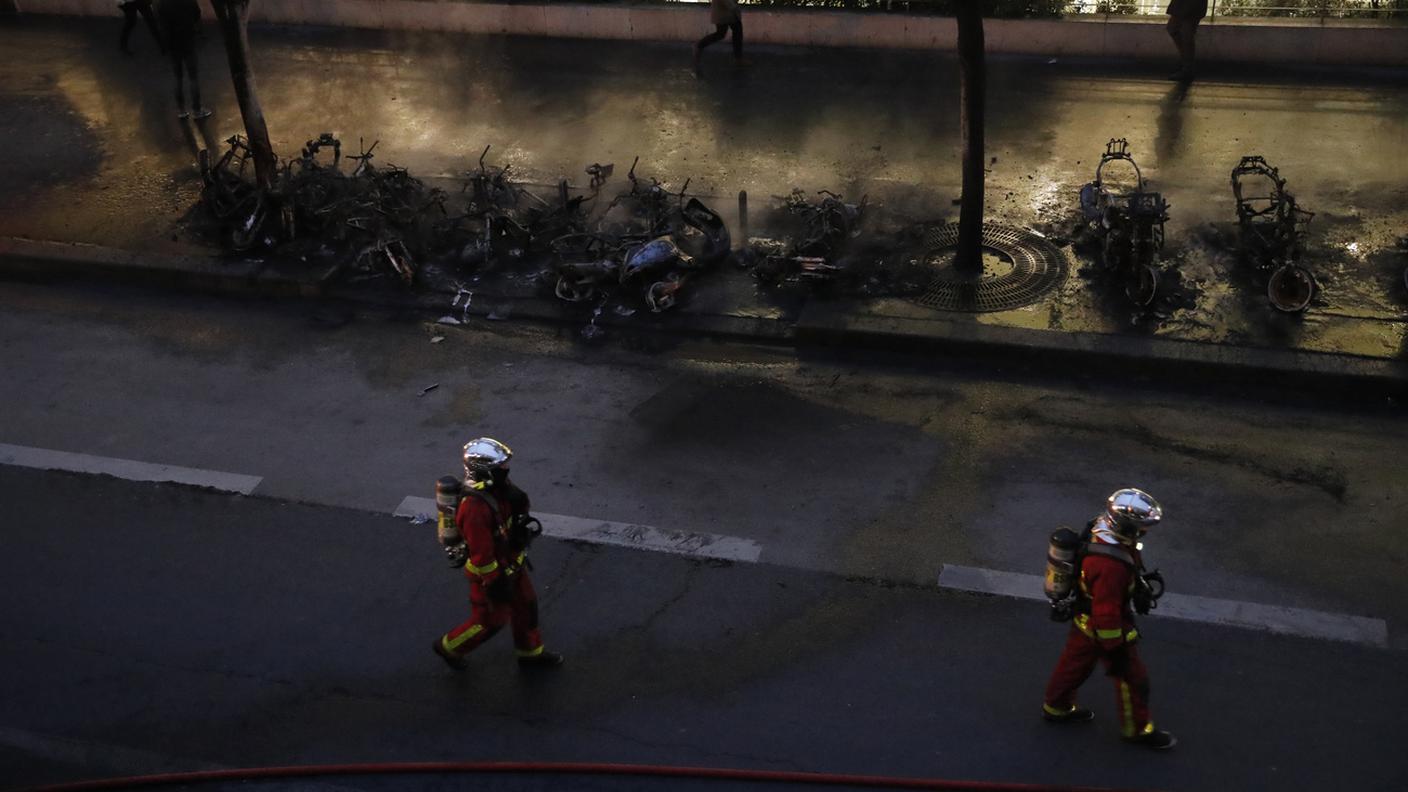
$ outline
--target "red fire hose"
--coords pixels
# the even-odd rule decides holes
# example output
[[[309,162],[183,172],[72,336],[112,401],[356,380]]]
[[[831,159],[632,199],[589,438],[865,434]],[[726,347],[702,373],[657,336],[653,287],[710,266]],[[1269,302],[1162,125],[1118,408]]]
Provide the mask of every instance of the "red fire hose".
[[[819,786],[848,786],[881,789],[936,790],[972,790],[986,792],[1120,792],[1111,788],[914,778],[805,772],[601,763],[557,762],[489,762],[404,762],[243,768],[160,774],[83,781],[32,788],[29,792],[86,792],[94,790],[135,788],[222,781],[241,782],[320,776],[325,777],[370,775],[455,774],[603,775],[808,784]]]

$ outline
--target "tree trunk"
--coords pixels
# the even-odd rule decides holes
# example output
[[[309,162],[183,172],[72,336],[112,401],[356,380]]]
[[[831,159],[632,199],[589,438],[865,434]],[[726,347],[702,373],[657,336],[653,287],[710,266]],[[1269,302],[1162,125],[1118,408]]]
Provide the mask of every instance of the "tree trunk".
[[[219,20],[234,88],[255,165],[256,181],[261,188],[268,189],[272,186],[277,166],[268,131],[256,90],[253,70],[248,57],[249,52],[247,23],[250,0],[213,0],[212,4]]]
[[[975,274],[982,272],[982,252],[981,243],[984,203],[985,167],[984,134],[985,96],[985,50],[981,0],[961,0],[957,12],[958,46],[961,75],[962,189],[957,256],[954,267],[960,271]]]

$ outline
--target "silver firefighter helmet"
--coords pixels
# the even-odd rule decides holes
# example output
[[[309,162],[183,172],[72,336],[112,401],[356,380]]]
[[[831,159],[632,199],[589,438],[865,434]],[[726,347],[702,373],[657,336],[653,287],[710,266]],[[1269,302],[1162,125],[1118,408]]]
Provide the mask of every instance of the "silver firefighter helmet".
[[[1124,488],[1114,492],[1107,499],[1106,510],[1117,531],[1125,536],[1138,536],[1161,521],[1163,514],[1162,509],[1156,500],[1146,492],[1135,488]]]
[[[490,477],[492,471],[506,466],[512,455],[511,449],[504,444],[492,438],[482,437],[470,441],[464,445],[462,457],[467,480],[482,481]]]

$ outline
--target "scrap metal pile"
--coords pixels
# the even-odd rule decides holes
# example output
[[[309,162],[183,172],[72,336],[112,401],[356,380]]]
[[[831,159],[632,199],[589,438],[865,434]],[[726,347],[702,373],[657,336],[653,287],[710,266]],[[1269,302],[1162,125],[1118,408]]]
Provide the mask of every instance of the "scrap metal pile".
[[[408,286],[415,284],[424,261],[446,262],[459,272],[486,275],[522,262],[531,267],[547,261],[555,295],[568,302],[588,302],[619,295],[660,312],[675,305],[686,282],[727,256],[732,245],[722,218],[697,198],[687,196],[688,181],[675,193],[656,180],[637,177],[634,163],[627,176],[630,185],[600,212],[593,211],[614,166],[594,164],[585,169],[590,179],[588,191],[575,195],[565,180],[558,183],[556,194],[547,200],[512,180],[509,167],[486,164],[489,146],[480,155],[477,169],[469,173],[458,197],[427,186],[400,167],[373,165],[375,143],[350,158],[358,164],[345,173],[340,141],[326,132],[305,146],[299,157],[281,165],[273,188],[261,191],[252,179],[253,161],[248,145],[239,135],[229,139],[226,154],[214,162],[202,154],[203,204],[217,224],[221,243],[238,252],[258,248],[284,251],[307,245],[363,277],[392,277]]]
[[[386,273],[409,285],[415,279],[417,260],[429,251],[432,218],[445,216],[447,195],[439,189],[429,188],[402,168],[391,166],[380,168],[373,163],[376,143],[347,158],[357,163],[350,171],[342,171],[342,142],[327,132],[306,143],[299,156],[281,163],[271,190],[260,190],[252,179],[253,157],[246,140],[237,135],[227,141],[229,148],[220,159],[211,162],[207,152],[202,152],[203,203],[217,225],[222,243],[239,253],[256,248],[285,250],[317,249],[356,271],[369,274]]]
[[[811,200],[801,189],[794,189],[790,195],[776,198],[778,205],[774,223],[784,229],[784,238],[751,240],[743,263],[762,284],[771,287],[785,285],[833,282],[845,274],[845,266],[840,259],[847,245],[859,232],[866,205],[865,197],[857,204],[848,204],[837,194],[824,190],[817,193],[819,200]]]
[[[1311,272],[1299,263],[1302,250],[1303,227],[1314,214],[1299,207],[1294,197],[1286,188],[1286,180],[1262,156],[1244,156],[1232,171],[1231,179],[1240,231],[1239,251],[1244,263],[1253,268],[1258,277],[1265,279],[1268,297],[1275,308],[1285,312],[1300,312],[1306,309],[1315,294],[1316,282]]]
[[[762,221],[768,235],[748,238],[735,261],[751,273],[763,290],[776,293],[829,294],[851,296],[903,296],[921,292],[932,280],[934,274],[926,263],[925,225],[904,221],[895,226],[898,216],[878,215],[870,210],[866,195],[856,203],[847,202],[841,195],[822,189],[813,197],[796,188],[788,196],[775,196]],[[748,221],[746,194],[740,194],[740,219],[746,236]]]
[[[1164,242],[1164,225],[1168,218],[1168,204],[1159,193],[1146,190],[1147,183],[1129,151],[1128,141],[1122,138],[1109,141],[1097,167],[1094,180],[1080,189],[1080,205],[1083,217],[1100,242],[1100,261],[1108,273],[1119,279],[1126,295],[1134,304],[1142,308],[1152,303],[1158,291],[1160,272],[1156,262]],[[1120,189],[1107,179],[1105,169],[1114,163],[1126,163],[1133,171],[1134,180],[1131,189]]]
[[[334,262],[333,273],[360,279],[390,279],[410,287],[426,279],[427,263],[451,277],[533,272],[539,283],[564,302],[593,304],[598,312],[613,299],[623,314],[644,307],[658,313],[677,305],[687,284],[731,254],[731,235],[719,214],[688,191],[689,179],[677,190],[636,173],[639,157],[625,176],[629,184],[602,207],[602,189],[614,172],[612,164],[588,166],[589,187],[576,190],[563,180],[544,198],[513,179],[510,165],[490,165],[487,145],[456,196],[427,185],[401,167],[375,165],[376,142],[345,158],[338,138],[327,132],[307,142],[297,157],[278,163],[271,187],[260,189],[254,179],[253,155],[244,138],[233,136],[219,160],[201,151],[202,201],[224,246],[241,253],[255,248]],[[767,223],[775,237],[748,238],[746,194],[740,194],[740,223],[746,241],[736,260],[766,289],[830,287],[850,293],[901,294],[925,282],[924,258],[905,256],[903,235],[860,234],[868,202],[851,203],[824,189],[813,197],[799,189],[777,199]],[[1098,242],[1100,267],[1141,311],[1149,311],[1164,279],[1159,263],[1169,205],[1145,180],[1124,139],[1110,139],[1093,178],[1079,190],[1085,230]],[[1299,208],[1276,169],[1259,156],[1247,156],[1232,170],[1242,257],[1264,281],[1273,306],[1285,312],[1304,311],[1315,293],[1315,279],[1299,262],[1303,225],[1313,215]],[[1117,164],[1133,172],[1121,178],[1111,175]],[[343,159],[357,163],[344,170]]]
[[[597,217],[562,226],[549,242],[555,296],[569,302],[603,302],[618,294],[630,300],[640,300],[655,313],[675,306],[684,284],[729,255],[732,239],[721,217],[697,198],[687,197],[688,179],[676,194],[652,177],[648,182],[635,174],[638,157],[627,174],[630,187],[616,196]],[[588,167],[596,191],[610,174],[612,165]]]

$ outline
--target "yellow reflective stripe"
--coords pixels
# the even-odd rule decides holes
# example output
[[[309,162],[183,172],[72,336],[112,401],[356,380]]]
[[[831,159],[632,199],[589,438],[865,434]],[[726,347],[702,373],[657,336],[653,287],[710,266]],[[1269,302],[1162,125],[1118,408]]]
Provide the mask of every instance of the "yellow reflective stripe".
[[[1122,629],[1118,628],[1113,629],[1100,629],[1096,630],[1096,637],[1102,640],[1117,639],[1121,637],[1123,633]]]
[[[1074,624],[1077,628],[1079,630],[1088,637],[1094,637],[1089,625],[1089,618],[1087,614],[1077,614],[1074,620]]]
[[[518,573],[524,567],[526,560],[526,551],[519,554],[517,558],[512,563],[504,569],[505,576],[512,576]]]
[[[1122,725],[1122,735],[1125,737],[1133,737],[1135,732],[1133,721],[1132,704],[1130,692],[1128,684],[1121,679],[1118,684],[1120,693],[1123,714]]]
[[[1137,629],[1132,629],[1126,634],[1125,638],[1126,642],[1132,642],[1138,639],[1139,635]]]
[[[475,624],[463,633],[451,640],[448,635],[442,637],[442,645],[449,650],[454,650],[483,631],[483,626]]]
[[[533,657],[541,655],[544,651],[544,645],[540,645],[532,650],[516,650],[517,657]]]
[[[497,560],[493,560],[487,565],[480,567],[468,563],[465,568],[470,572],[477,575],[482,576],[498,570],[498,564]]]
[[[1043,710],[1048,714],[1055,716],[1065,715],[1075,709],[1075,705],[1065,708],[1057,708],[1045,703],[1043,705]]]

